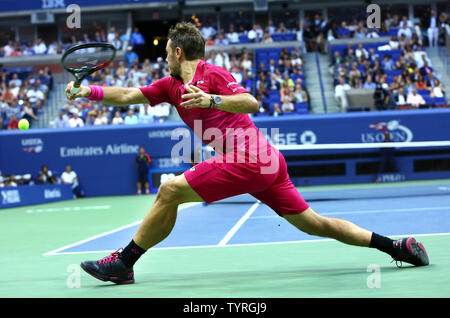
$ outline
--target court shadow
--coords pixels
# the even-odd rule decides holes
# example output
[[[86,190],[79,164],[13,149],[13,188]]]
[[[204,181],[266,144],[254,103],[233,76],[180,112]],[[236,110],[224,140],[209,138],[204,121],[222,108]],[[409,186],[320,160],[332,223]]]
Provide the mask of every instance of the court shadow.
[[[311,268],[298,269],[300,268],[279,270],[272,268],[266,271],[246,271],[197,273],[181,274],[171,274],[166,272],[162,275],[158,275],[158,273],[140,274],[134,285],[141,285],[150,284],[156,287],[172,288],[176,289],[180,288],[185,289],[193,288],[202,289],[209,289],[219,286],[226,286],[242,284],[247,284],[249,290],[252,288],[251,283],[257,281],[264,284],[271,284],[275,283],[283,285],[283,281],[290,282],[297,280],[310,279],[322,279],[326,281],[330,278],[334,278],[338,280],[346,276],[353,277],[368,276],[371,272],[367,272],[367,267],[357,267],[353,268],[321,268],[317,269]],[[397,271],[414,270],[422,268],[410,265],[406,265],[400,268],[396,267],[394,263],[393,266],[388,265],[380,267],[380,273],[393,273]],[[92,287],[96,288],[105,288],[119,286],[110,282],[106,282]],[[431,263],[428,267],[433,266]]]

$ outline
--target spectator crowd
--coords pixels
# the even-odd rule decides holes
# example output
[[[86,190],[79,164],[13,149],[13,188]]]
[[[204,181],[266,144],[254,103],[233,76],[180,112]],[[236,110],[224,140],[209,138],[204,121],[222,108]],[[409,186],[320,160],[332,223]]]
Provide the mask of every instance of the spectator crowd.
[[[398,32],[393,34],[387,44],[349,44],[346,48],[333,50],[330,71],[333,75],[335,88],[335,96],[344,112],[348,106],[347,91],[353,88],[364,88],[375,89],[374,98],[374,104],[378,110],[410,107],[417,108],[421,105],[431,105],[445,101],[445,87],[441,82],[440,77],[433,68],[431,60],[424,49],[424,41],[419,38],[412,28],[412,23],[404,16],[398,24],[400,27]],[[389,25],[397,25],[398,16],[394,16]]]
[[[44,110],[49,93],[52,89],[53,85],[53,78],[51,73],[46,66],[36,73],[31,70],[27,69],[0,70],[0,129],[10,129],[8,130],[18,129],[18,121],[23,118],[27,119],[31,122],[35,121]]]

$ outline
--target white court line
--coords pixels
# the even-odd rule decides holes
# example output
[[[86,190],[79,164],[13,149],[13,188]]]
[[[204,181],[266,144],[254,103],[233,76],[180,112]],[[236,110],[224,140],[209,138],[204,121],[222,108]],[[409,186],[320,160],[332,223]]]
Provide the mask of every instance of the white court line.
[[[206,245],[192,246],[170,247],[156,247],[151,249],[151,252],[155,251],[170,250],[194,249],[205,248],[224,248],[246,246],[260,246],[273,245],[292,244],[315,243],[320,243],[324,242],[337,241],[333,239],[317,239],[315,240],[309,240],[287,241],[272,242],[250,243],[235,244],[219,245]],[[415,234],[407,234],[389,235],[388,237],[392,238],[397,237],[408,237],[412,236],[417,237],[440,236],[446,236],[450,235],[450,231],[449,233],[437,233]],[[81,254],[104,253],[110,253],[116,250],[101,250],[99,251],[71,252],[67,252],[51,254],[47,253],[43,255],[70,255]]]
[[[80,245],[98,238],[126,229],[134,226],[139,224],[143,221],[141,220],[118,228],[110,231],[93,236],[83,240],[51,251],[44,254],[45,255],[49,255],[62,254],[62,253],[58,253],[59,251],[70,248],[75,246]],[[202,204],[199,202],[195,202],[191,203],[187,203],[182,206],[179,207],[178,211],[197,205]]]
[[[222,239],[218,244],[218,246],[222,246],[226,245],[233,236],[256,209],[259,206],[260,202],[259,200],[258,202],[254,203],[251,207],[241,218],[233,227]]]
[[[47,212],[66,211],[71,211],[90,210],[99,210],[108,209],[112,207],[108,205],[104,205],[106,206],[92,206],[78,207],[80,206],[72,207],[57,208],[37,209],[28,209],[24,212],[29,213],[43,213]]]
[[[340,215],[363,214],[371,214],[380,213],[403,212],[425,211],[432,210],[450,210],[450,206],[444,206],[442,207],[438,207],[416,208],[408,208],[390,209],[368,210],[359,210],[349,211],[335,212],[331,212],[319,213],[319,214],[324,216],[333,215]],[[252,219],[260,219],[279,218],[279,216],[277,215],[271,215],[267,216],[256,216],[250,218]]]

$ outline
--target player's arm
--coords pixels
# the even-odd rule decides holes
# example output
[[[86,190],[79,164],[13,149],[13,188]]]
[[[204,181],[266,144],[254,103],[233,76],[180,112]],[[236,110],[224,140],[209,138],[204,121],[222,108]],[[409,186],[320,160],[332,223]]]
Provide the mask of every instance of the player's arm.
[[[117,87],[114,86],[110,87],[102,87],[104,93],[104,97],[101,102],[104,104],[114,106],[126,106],[136,104],[148,103],[148,101],[139,88],[131,88]],[[72,80],[67,86],[65,91],[68,98],[72,100],[78,98],[83,97],[87,97],[91,95],[91,88],[88,86],[81,86],[78,92],[74,95],[70,94],[70,90],[74,82]]]
[[[219,95],[222,101],[221,106],[217,108],[221,110],[233,113],[254,113],[258,112],[259,108],[259,104],[257,100],[249,93],[239,93],[241,94],[229,95]],[[191,85],[186,87],[187,94],[182,95],[184,102],[179,105],[188,109],[196,107],[205,108],[211,107],[211,96],[214,94],[208,94],[203,91],[197,87]]]

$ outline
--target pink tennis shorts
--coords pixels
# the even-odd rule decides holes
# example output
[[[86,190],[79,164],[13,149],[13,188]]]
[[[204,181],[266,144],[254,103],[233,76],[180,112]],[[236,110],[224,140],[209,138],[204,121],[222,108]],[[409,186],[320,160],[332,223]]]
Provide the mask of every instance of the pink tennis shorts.
[[[217,162],[217,157],[213,157],[198,164],[184,172],[187,181],[196,193],[207,203],[242,194],[248,193],[270,207],[279,215],[291,215],[298,214],[309,208],[309,206],[302,197],[292,183],[288,175],[286,162],[282,154],[274,148],[271,148],[275,155],[271,157],[278,162],[264,163],[258,159],[253,162],[230,162],[226,160],[234,155],[229,153],[222,155],[222,162]],[[277,169],[267,169],[270,165]],[[267,171],[261,173],[265,167]]]

